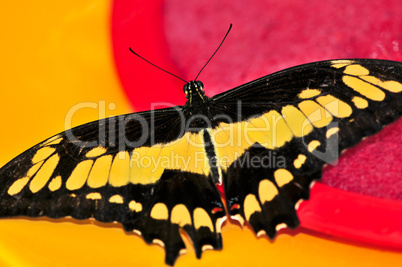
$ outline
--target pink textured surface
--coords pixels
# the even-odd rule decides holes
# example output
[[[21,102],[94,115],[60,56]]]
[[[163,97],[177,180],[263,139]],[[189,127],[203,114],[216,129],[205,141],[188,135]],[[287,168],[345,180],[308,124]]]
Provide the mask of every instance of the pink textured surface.
[[[324,1],[270,0],[228,1],[216,0],[205,2],[190,0],[177,0],[164,4],[165,34],[170,52],[169,57],[173,59],[178,67],[180,75],[185,79],[192,80],[219,43],[231,22],[234,26],[225,44],[200,77],[206,87],[207,95],[213,95],[270,73],[299,64],[320,60],[340,58],[375,58],[402,61],[401,45],[402,39],[402,6],[399,0],[373,1],[358,0],[340,1],[334,0]],[[385,198],[402,200],[402,159],[401,154],[402,134],[402,119],[386,128],[379,134],[365,140],[356,147],[348,150],[341,156],[338,166],[325,168],[322,183],[350,191]],[[179,104],[184,103],[184,97],[175,101]],[[155,75],[164,75],[159,73],[155,69]]]
[[[360,192],[365,194],[384,198],[397,199],[402,200],[402,166],[401,162],[402,154],[401,148],[402,140],[402,121],[401,119],[396,122],[383,129],[379,134],[369,137],[356,146],[345,151],[336,166],[328,166],[325,170],[323,182],[334,187],[354,192]]]

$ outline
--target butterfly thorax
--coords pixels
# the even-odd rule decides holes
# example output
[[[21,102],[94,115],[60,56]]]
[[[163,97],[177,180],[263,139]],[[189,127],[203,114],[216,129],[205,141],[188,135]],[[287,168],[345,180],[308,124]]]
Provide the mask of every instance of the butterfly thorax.
[[[205,95],[203,88],[203,83],[200,81],[191,81],[184,85],[183,90],[186,95],[187,101],[184,107],[189,113],[190,116],[195,116],[202,120],[210,120],[212,116],[210,109],[210,103],[211,99]]]

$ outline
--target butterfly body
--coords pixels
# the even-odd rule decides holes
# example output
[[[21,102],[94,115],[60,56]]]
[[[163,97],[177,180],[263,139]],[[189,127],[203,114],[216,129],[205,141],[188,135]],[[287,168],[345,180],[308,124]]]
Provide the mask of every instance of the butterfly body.
[[[186,105],[123,115],[92,122],[60,133],[27,150],[0,169],[0,216],[46,216],[54,218],[69,216],[78,219],[92,218],[104,222],[118,221],[128,231],[140,234],[147,243],[158,243],[166,249],[166,263],[172,265],[185,246],[179,230],[183,229],[193,243],[198,258],[205,249],[222,249],[221,226],[227,215],[243,224],[248,222],[258,236],[265,234],[272,238],[282,226],[297,227],[299,223],[296,212],[298,201],[309,198],[309,189],[312,182],[320,178],[323,166],[335,161],[343,150],[358,143],[362,138],[377,132],[402,115],[402,63],[391,61],[353,59],[324,61],[299,66],[266,76],[210,98],[205,96],[202,83],[198,81],[191,81],[183,87],[187,100]],[[223,185],[225,206],[217,185]]]

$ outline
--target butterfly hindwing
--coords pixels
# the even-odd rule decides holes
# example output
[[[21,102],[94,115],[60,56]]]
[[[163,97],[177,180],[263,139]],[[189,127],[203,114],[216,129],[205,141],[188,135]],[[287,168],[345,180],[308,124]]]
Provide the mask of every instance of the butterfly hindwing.
[[[200,258],[202,251],[208,248],[215,249],[222,249],[222,243],[220,231],[220,227],[225,214],[223,203],[221,202],[219,193],[211,180],[202,175],[192,173],[177,171],[165,171],[159,182],[159,186],[155,188],[153,194],[145,197],[145,199],[153,199],[152,208],[144,216],[137,220],[129,215],[126,219],[126,223],[123,222],[126,231],[140,231],[145,241],[149,243],[158,243],[164,246],[166,250],[166,263],[172,264],[185,247],[178,231],[180,226],[186,232],[193,242],[197,257]],[[132,193],[136,192],[141,193],[137,190],[132,190]],[[150,190],[144,190],[144,192],[150,192]]]

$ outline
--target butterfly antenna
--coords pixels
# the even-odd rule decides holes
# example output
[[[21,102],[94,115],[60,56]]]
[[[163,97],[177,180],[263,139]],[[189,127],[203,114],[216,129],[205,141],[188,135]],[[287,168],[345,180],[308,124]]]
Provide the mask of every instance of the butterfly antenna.
[[[194,80],[194,81],[197,80],[197,79],[203,70],[208,64],[220,48],[228,35],[232,27],[232,24],[230,24],[230,26],[228,30],[223,39],[218,47],[209,59],[202,68],[199,72]]]
[[[148,63],[161,70],[181,80],[186,83],[188,83],[187,81],[176,75],[156,65],[147,60],[135,52],[133,51],[131,47],[129,47],[129,49],[132,53]]]

